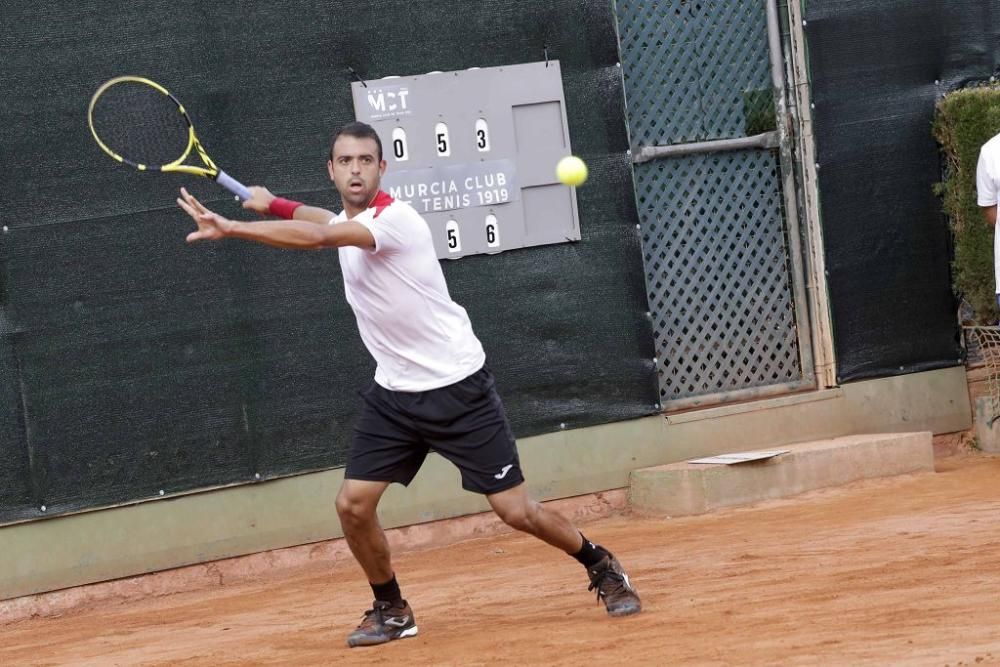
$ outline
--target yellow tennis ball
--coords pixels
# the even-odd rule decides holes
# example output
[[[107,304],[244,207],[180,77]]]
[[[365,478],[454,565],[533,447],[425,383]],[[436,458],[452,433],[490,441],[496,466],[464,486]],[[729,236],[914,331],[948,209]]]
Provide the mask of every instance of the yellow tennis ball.
[[[558,162],[556,169],[556,175],[559,181],[568,186],[578,186],[585,182],[588,176],[588,169],[586,165],[580,158],[571,155],[563,158]]]

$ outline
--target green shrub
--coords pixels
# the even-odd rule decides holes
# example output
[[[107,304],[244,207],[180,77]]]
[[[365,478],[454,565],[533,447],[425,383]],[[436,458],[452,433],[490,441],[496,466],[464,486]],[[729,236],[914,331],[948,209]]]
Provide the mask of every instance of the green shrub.
[[[994,275],[993,230],[987,223],[976,199],[976,170],[980,147],[1000,131],[1000,86],[984,86],[951,92],[938,102],[933,127],[934,136],[941,145],[945,160],[944,182],[936,185],[936,193],[943,197],[944,210],[950,221],[954,239],[953,286],[957,295],[965,299],[974,310],[976,323],[993,324],[1000,316],[995,299],[996,287]]]
[[[776,130],[777,126],[773,92],[771,88],[743,91],[743,100],[745,123],[745,136],[751,136]]]

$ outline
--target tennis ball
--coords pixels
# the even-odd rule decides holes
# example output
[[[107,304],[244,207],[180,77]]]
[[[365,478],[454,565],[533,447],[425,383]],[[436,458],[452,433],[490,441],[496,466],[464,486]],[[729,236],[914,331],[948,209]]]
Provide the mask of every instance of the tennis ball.
[[[585,182],[588,176],[588,169],[586,165],[580,158],[571,155],[563,158],[559,161],[556,167],[556,175],[559,181],[568,186],[578,186]]]

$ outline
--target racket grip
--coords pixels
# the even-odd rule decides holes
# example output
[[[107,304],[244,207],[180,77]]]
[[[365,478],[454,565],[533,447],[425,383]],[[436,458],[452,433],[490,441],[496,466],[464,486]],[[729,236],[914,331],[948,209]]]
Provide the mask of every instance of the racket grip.
[[[222,171],[220,171],[214,180],[218,183],[236,195],[242,200],[244,201],[248,200],[251,196],[248,188]]]

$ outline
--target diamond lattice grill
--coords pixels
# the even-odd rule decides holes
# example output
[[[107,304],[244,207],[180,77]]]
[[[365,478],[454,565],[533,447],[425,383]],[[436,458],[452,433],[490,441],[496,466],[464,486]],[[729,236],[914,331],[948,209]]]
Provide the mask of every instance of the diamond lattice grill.
[[[635,166],[635,176],[643,240],[647,285],[656,343],[661,399],[665,405],[686,399],[802,380],[787,255],[780,170],[777,155],[763,149],[676,157]],[[761,0],[618,0],[616,4],[632,147],[666,145],[740,137],[774,129],[765,5]]]
[[[782,196],[777,158],[768,151],[741,151],[670,159],[636,166],[636,181],[643,231],[644,259],[657,353],[661,400],[666,404],[679,399],[797,381],[801,378],[782,214]]]
[[[662,145],[745,136],[759,132],[754,121],[771,106],[768,50],[765,5],[761,0],[617,0],[617,12],[626,92],[633,145]]]

